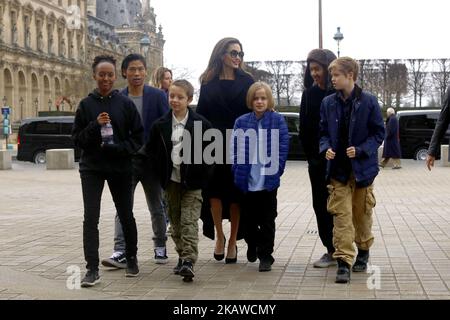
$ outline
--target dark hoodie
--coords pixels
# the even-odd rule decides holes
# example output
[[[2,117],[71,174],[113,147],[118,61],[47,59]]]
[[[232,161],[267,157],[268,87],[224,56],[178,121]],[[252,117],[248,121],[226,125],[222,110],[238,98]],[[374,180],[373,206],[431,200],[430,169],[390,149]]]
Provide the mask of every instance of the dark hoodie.
[[[334,91],[328,73],[328,67],[331,62],[336,59],[334,53],[326,49],[313,49],[308,55],[304,79],[304,85],[305,89],[302,96],[300,110],[300,126],[299,137],[307,158],[317,158],[319,155],[319,150],[320,130],[319,126],[320,122],[320,108],[323,98],[335,92]],[[310,64],[312,61],[320,64],[325,70],[327,75],[326,80],[326,89],[322,90],[318,85],[315,85],[310,73]]]
[[[113,90],[108,96],[104,97],[99,94],[97,90],[95,90],[81,101],[77,110],[72,131],[72,137],[76,146],[80,147],[82,151],[80,161],[80,171],[91,171],[114,172],[118,173],[131,172],[131,161],[132,157],[143,144],[143,129],[138,111],[132,101],[123,95],[119,94],[118,90]],[[101,146],[102,141],[100,131],[101,126],[97,123],[97,116],[103,112],[107,112],[110,117],[114,135],[114,144]]]

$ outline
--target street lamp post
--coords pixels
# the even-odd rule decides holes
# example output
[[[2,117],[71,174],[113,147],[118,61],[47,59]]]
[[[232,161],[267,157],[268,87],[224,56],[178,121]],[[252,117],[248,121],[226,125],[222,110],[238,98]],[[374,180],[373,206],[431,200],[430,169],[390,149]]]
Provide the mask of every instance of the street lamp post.
[[[5,95],[2,100],[3,104],[3,106],[6,106],[7,101],[7,97]]]
[[[49,111],[51,111],[52,101],[49,97],[48,103]]]
[[[23,97],[20,97],[19,101],[20,105],[20,120],[24,119],[23,118],[23,105],[24,101]]]
[[[344,38],[343,34],[340,31],[340,27],[337,27],[337,31],[334,36],[333,39],[337,41],[338,51],[337,50],[338,56],[339,58],[340,56],[340,40],[341,42]]]
[[[319,0],[319,48],[321,49],[323,48],[322,27],[322,0]]]

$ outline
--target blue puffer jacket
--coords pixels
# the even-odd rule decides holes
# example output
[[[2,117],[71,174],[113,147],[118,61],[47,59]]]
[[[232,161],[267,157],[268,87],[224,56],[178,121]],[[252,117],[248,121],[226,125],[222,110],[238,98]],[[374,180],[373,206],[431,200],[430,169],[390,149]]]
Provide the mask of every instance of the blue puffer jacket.
[[[267,174],[265,177],[264,190],[272,191],[280,186],[280,178],[284,171],[285,165],[287,159],[289,147],[289,137],[287,125],[283,116],[275,112],[267,111],[260,120],[262,128],[267,130],[267,134],[266,159],[271,160],[265,166]],[[235,122],[230,149],[231,153],[232,168],[234,175],[234,182],[237,187],[244,192],[248,192],[248,184],[251,167],[251,159],[249,159],[250,152],[249,147],[249,139],[244,136],[250,134],[249,130],[253,129],[255,133],[258,131],[258,120],[254,112],[239,117]],[[272,161],[271,157],[276,146],[278,149],[278,158]],[[274,165],[276,165],[275,174],[270,174]],[[245,161],[240,161],[240,158],[245,155]],[[278,128],[278,133],[273,130]],[[272,134],[275,141],[271,140]]]
[[[349,138],[348,145],[356,147],[356,157],[350,160],[357,184],[374,179],[377,175],[379,170],[378,165],[378,149],[384,139],[385,133],[383,119],[381,113],[381,109],[375,96],[365,92],[355,85],[355,96],[349,129]],[[338,99],[340,99],[336,93],[325,97],[321,105],[321,117],[320,128],[321,132],[320,145],[320,152],[324,157],[326,151],[331,147],[335,152],[338,148],[339,138],[339,124],[341,117],[341,110]],[[330,174],[331,161],[328,161],[327,178]]]

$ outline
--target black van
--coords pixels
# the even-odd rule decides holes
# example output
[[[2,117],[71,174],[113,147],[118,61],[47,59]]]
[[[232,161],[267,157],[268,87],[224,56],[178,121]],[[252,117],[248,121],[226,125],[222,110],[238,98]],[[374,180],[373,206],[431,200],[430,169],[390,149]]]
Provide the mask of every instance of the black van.
[[[440,114],[440,110],[410,110],[408,111],[398,111],[396,115],[399,121],[400,147],[401,145],[402,158],[420,160],[426,160],[427,153],[435,126]],[[444,137],[440,142],[440,144],[449,144],[450,132],[448,129]],[[438,150],[438,159],[440,156],[440,147]]]
[[[18,135],[17,142],[18,143],[17,160],[34,162],[38,164],[42,164],[46,162],[46,149],[74,149],[75,153],[75,160],[78,160],[81,152],[79,148],[75,148],[74,144],[71,138],[71,133],[74,120],[74,116],[55,116],[51,117],[43,117],[31,118],[22,120]]]
[[[290,142],[289,143],[289,147],[288,160],[305,160],[306,158],[304,151],[299,139],[299,127],[300,123],[299,118],[299,113],[293,112],[281,112],[279,114],[284,116],[288,129]]]

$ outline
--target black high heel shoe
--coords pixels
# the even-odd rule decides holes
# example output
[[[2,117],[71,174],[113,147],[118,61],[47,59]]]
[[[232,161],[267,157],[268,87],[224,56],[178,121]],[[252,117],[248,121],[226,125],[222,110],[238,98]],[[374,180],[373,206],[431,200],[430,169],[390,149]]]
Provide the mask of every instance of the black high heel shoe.
[[[216,254],[214,251],[214,255],[213,253],[215,259],[218,261],[219,261],[223,260],[225,256],[225,252],[221,254]],[[226,239],[224,235],[224,237],[224,252],[225,250]]]
[[[236,244],[236,256],[233,258],[225,258],[225,263],[228,264],[232,264],[237,262],[238,248]]]

